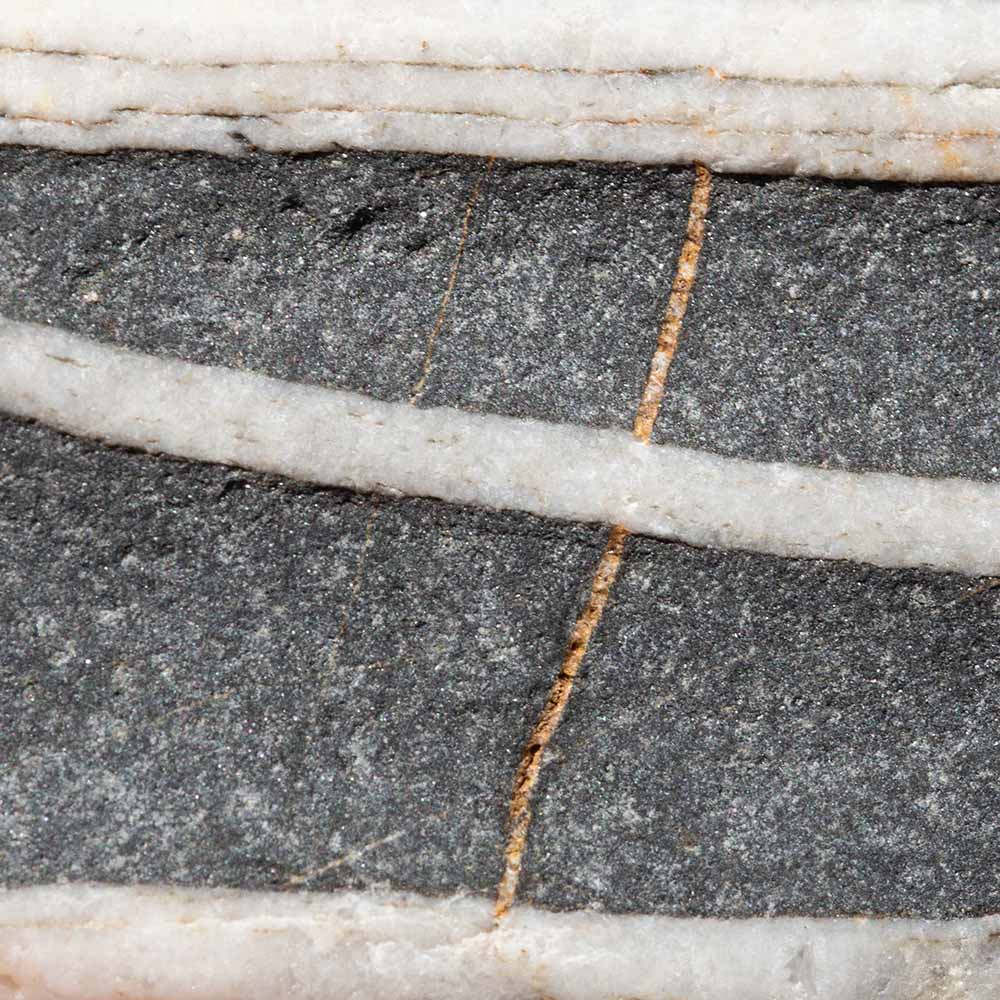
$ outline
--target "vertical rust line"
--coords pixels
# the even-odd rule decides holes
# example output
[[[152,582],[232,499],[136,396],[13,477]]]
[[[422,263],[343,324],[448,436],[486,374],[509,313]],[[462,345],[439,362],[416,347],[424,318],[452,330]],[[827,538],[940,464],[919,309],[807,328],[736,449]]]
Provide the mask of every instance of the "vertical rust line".
[[[532,817],[531,800],[538,781],[546,750],[566,710],[575,680],[593,635],[600,622],[619,571],[629,533],[623,525],[613,525],[594,574],[587,602],[572,631],[561,666],[523,752],[515,775],[508,813],[508,835],[504,853],[504,869],[498,885],[494,910],[495,921],[499,925],[515,902]],[[664,397],[667,374],[675,356],[704,238],[704,225],[710,201],[711,173],[706,167],[696,163],[685,238],[679,257],[668,302],[642,396],[633,424],[633,436],[648,445]]]
[[[417,405],[424,394],[432,366],[437,341],[444,324],[457,281],[471,227],[471,222],[484,183],[491,173],[495,162],[495,157],[490,157],[487,161],[484,171],[479,175],[468,198],[463,218],[458,246],[446,286],[440,302],[434,325],[428,337],[420,375],[412,387],[409,399],[410,405]]]
[[[703,244],[705,221],[710,203],[711,175],[709,169],[697,163],[695,167],[695,180],[691,198],[685,239],[679,258],[666,311],[662,322],[644,390],[633,424],[633,436],[644,443],[649,443],[654,425],[662,406],[667,376],[678,347],[679,339],[691,292],[696,278],[698,262]]]
[[[531,817],[531,797],[538,779],[546,748],[561,720],[571,695],[574,682],[592,636],[602,616],[612,587],[618,572],[628,532],[623,526],[617,525],[612,527],[594,575],[586,607],[573,628],[564,659],[524,752],[515,776],[513,793],[509,809],[509,834],[505,852],[505,867],[498,889],[494,916],[500,920],[511,907],[516,894]]]

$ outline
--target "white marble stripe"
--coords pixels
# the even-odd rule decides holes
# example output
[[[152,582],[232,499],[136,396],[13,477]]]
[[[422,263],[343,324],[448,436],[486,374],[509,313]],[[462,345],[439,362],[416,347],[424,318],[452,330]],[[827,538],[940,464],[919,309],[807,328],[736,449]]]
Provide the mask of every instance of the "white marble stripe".
[[[745,549],[788,556],[853,560],[887,566],[929,567],[975,575],[1000,574],[1000,484],[821,469],[785,463],[758,463],[670,446],[643,446],[626,432],[384,402],[350,392],[286,382],[224,368],[207,367],[116,349],[49,327],[0,321],[0,410],[38,420],[76,434],[151,451],[266,471],[308,481],[368,491],[430,496],[450,501],[579,521],[623,524],[630,531],[702,546]]]
[[[27,143],[93,153],[124,147],[195,149],[236,155],[251,145],[273,151],[317,151],[336,146],[494,155],[533,160],[586,159],[679,163],[699,161],[719,171],[750,171],[909,180],[1000,180],[1000,37],[996,4],[983,0],[952,4],[913,0],[705,0],[701,4],[560,0],[508,10],[484,0],[433,0],[417,6],[394,0],[327,2],[306,0],[257,0],[256,4],[185,0],[166,5],[138,5],[117,0],[9,1],[0,25],[0,143]]]
[[[552,913],[517,906],[501,926],[493,928],[490,901],[472,897],[445,899],[371,893],[286,894],[148,887],[120,888],[63,884],[0,893],[0,1000],[85,1000],[113,996],[122,1000],[232,1000],[266,1000],[293,996],[301,1000],[372,1000],[434,997],[438,1000],[508,1000],[544,996],[554,1000],[664,1000],[871,1000],[913,1000],[917,997],[992,1000],[1000,993],[1000,917],[961,920],[769,918],[723,920],[609,915],[590,912]]]
[[[6,0],[0,26],[0,49],[89,53],[145,60],[213,64],[318,61],[410,62],[454,66],[521,66],[599,71],[629,69],[653,71],[688,66],[711,66],[729,75],[842,82],[894,82],[939,86],[997,76],[1000,54],[995,0],[702,0],[697,5],[681,0],[548,0],[544,3],[497,3],[492,0],[284,0],[173,0],[168,4],[139,4],[126,0]]]

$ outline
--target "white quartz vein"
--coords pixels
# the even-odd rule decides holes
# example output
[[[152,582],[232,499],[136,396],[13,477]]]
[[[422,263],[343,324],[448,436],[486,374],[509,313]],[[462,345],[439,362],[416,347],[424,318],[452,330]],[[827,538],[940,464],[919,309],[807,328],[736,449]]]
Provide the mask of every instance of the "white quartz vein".
[[[853,560],[887,566],[923,566],[975,575],[1000,575],[1000,485],[953,478],[932,479],[887,473],[854,473],[782,463],[751,462],[673,446],[645,446],[626,432],[472,413],[450,408],[416,409],[404,402],[382,402],[356,393],[281,381],[254,374],[160,358],[106,346],[55,328],[0,320],[0,410],[44,422],[68,432],[141,449],[270,472],[317,483],[392,494],[407,494],[579,521],[619,524],[634,532],[703,546],[744,549],[787,556]]]
[[[562,0],[507,9],[484,0],[429,0],[418,6],[400,0],[351,0],[323,6],[315,0],[259,0],[255,4],[184,0],[162,7],[115,0],[8,0],[0,27],[0,141],[95,152],[130,146],[238,154],[252,146],[274,151],[316,151],[336,146],[465,153],[535,160],[589,159],[704,163],[715,170],[781,172],[914,180],[1000,180],[1000,39],[992,0],[946,3],[927,0],[667,0],[654,6],[637,1]]]
[[[272,1000],[277,997],[324,1000],[428,997],[449,1000],[512,1000],[529,996],[560,1000],[663,1000],[868,1000],[877,993],[880,1000],[993,1000],[1000,990],[1000,917],[958,920],[769,918],[725,920],[546,912],[518,906],[500,928],[492,927],[490,902],[476,898],[439,899],[369,893],[285,894],[147,887],[124,888],[64,885],[0,892],[0,1000],[85,1000],[113,996],[123,1000],[169,1000],[195,996],[204,1000]]]

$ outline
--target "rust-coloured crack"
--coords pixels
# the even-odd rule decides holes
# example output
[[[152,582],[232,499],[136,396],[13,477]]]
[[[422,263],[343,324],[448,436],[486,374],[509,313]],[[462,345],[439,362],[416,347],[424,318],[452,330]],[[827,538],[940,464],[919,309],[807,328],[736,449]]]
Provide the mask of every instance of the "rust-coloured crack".
[[[544,707],[525,747],[515,776],[508,814],[508,837],[504,853],[505,865],[497,890],[494,914],[497,925],[507,916],[515,900],[532,817],[531,801],[540,773],[547,747],[559,725],[571,696],[574,683],[593,634],[600,622],[619,571],[629,530],[617,523],[611,529],[593,578],[586,606],[574,625],[560,669],[552,685]],[[648,444],[663,398],[667,374],[676,352],[680,331],[695,278],[704,236],[704,225],[710,199],[711,173],[704,165],[696,164],[685,239],[679,258],[669,300],[641,401],[634,420],[633,434],[641,443]]]
[[[531,817],[530,802],[539,774],[546,748],[562,717],[571,694],[573,685],[593,633],[601,618],[618,571],[629,531],[620,525],[615,525],[611,529],[595,573],[586,607],[574,626],[560,670],[552,686],[547,700],[524,752],[515,777],[512,797],[509,809],[509,833],[505,853],[505,868],[498,889],[495,910],[495,918],[500,921],[510,908],[516,894]]]
[[[421,374],[413,387],[409,400],[410,405],[416,405],[424,391],[433,360],[435,345],[446,316],[452,294],[455,287],[470,228],[471,220],[483,183],[493,169],[494,160],[491,156],[473,187],[466,205],[458,248],[446,288],[443,294],[434,326],[428,338]],[[374,543],[377,520],[380,512],[380,500],[377,494],[371,498],[371,511],[366,523],[364,539],[358,558],[351,587],[337,634],[334,638],[328,657],[326,674],[316,704],[317,709],[324,701],[329,680],[336,671],[339,653],[349,628],[352,611],[363,581],[368,555]],[[293,880],[314,877],[317,873],[313,872],[306,876],[294,876]]]
[[[1000,589],[1000,577],[986,577],[978,585],[966,592],[964,596],[958,599],[961,601],[973,600],[989,592]]]
[[[657,345],[652,358],[642,398],[636,413],[633,425],[633,435],[644,443],[648,443],[664,397],[666,378],[677,349],[680,334],[690,295],[696,276],[698,262],[704,238],[704,228],[710,200],[711,172],[704,166],[696,163],[694,185],[691,198],[685,240],[679,258],[666,311],[660,329]]]
[[[409,400],[410,405],[416,405],[423,393],[432,364],[435,345],[444,321],[457,278],[470,228],[471,218],[480,194],[482,184],[493,168],[494,158],[491,157],[475,183],[466,205],[458,248],[445,291],[442,297],[434,327],[429,335],[421,374],[413,388]],[[380,498],[376,493],[371,500],[371,511],[366,523],[364,539],[358,558],[351,587],[337,634],[334,638],[328,658],[326,676],[316,702],[317,709],[323,703],[329,680],[336,671],[338,657],[349,627],[352,611],[363,581],[368,555],[374,543],[377,520],[380,512]],[[315,871],[307,877],[314,877]],[[294,876],[303,879],[308,876]]]
[[[410,405],[417,405],[424,393],[432,365],[437,340],[445,321],[457,280],[470,230],[471,221],[484,181],[489,177],[494,165],[495,157],[490,157],[487,161],[485,169],[478,177],[469,196],[464,213],[459,243],[446,287],[441,299],[434,325],[428,337],[420,376],[414,384],[409,399]]]

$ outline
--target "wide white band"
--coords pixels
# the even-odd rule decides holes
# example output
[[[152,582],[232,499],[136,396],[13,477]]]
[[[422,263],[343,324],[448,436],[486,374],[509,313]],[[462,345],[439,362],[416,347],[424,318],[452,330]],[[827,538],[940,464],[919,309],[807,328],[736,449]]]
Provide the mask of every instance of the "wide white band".
[[[0,320],[0,410],[40,420],[73,433],[156,452],[268,471],[304,480],[362,490],[408,494],[586,522],[620,523],[632,531],[703,546],[746,549],[782,555],[855,560],[887,566],[926,566],[976,575],[1000,573],[1000,484],[828,470],[783,463],[756,463],[677,447],[642,445],[625,432],[383,402],[354,393],[285,382],[229,369],[202,366],[119,350],[56,329]]]
[[[664,1000],[870,1000],[910,1000],[925,996],[993,1000],[1000,989],[1000,917],[950,921],[787,918],[724,920],[545,912],[526,907],[515,907],[498,929],[492,926],[490,902],[473,898],[439,899],[359,893],[319,894],[246,893],[144,887],[114,888],[67,885],[0,893],[0,998],[80,1000],[114,996],[123,1000],[176,1000],[180,998],[266,1000],[282,997],[330,1000],[434,997],[438,1000],[498,1000],[529,996],[568,1000]]]
[[[989,0],[950,3],[915,0],[725,0],[604,3],[557,0],[543,4],[383,0],[255,0],[181,0],[165,5],[108,0],[7,0],[0,24],[0,140],[91,152],[130,146],[237,153],[251,146],[277,151],[312,151],[335,146],[496,155],[533,160],[588,159],[676,163],[700,161],[715,169],[913,180],[998,180],[1000,172],[1000,10]]]

